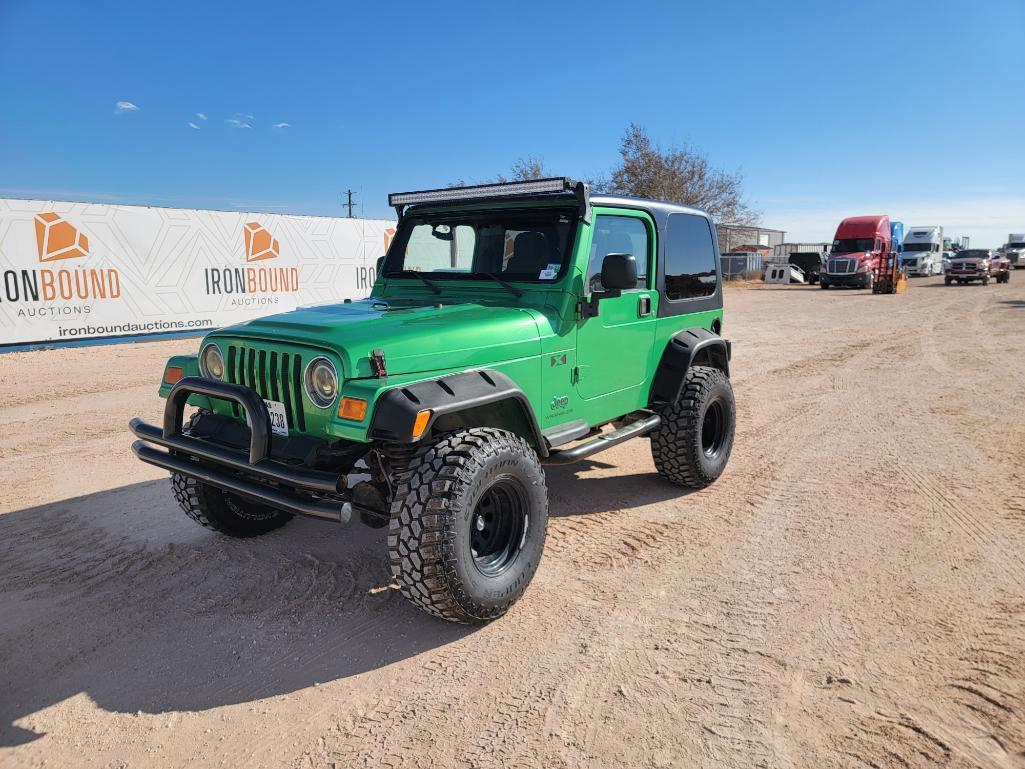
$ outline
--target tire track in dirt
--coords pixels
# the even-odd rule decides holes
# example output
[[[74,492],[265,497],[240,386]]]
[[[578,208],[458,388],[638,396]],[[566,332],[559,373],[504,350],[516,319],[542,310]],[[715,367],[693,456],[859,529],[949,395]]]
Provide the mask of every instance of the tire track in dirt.
[[[931,506],[933,510],[941,514],[956,525],[974,542],[991,557],[991,563],[999,564],[1019,586],[1025,588],[1025,566],[1018,555],[1007,548],[1008,536],[995,533],[994,524],[984,522],[970,510],[968,506],[957,498],[957,492],[948,486],[944,478],[934,480],[921,475],[915,470],[905,465],[900,465],[899,471]]]
[[[0,373],[0,394],[14,393],[22,405],[0,415],[10,514],[0,517],[0,608],[9,614],[0,635],[22,721],[46,736],[10,751],[10,764],[177,765],[408,766],[1016,767],[1023,764],[1023,589],[1017,572],[997,571],[1021,548],[1025,503],[1012,449],[1021,425],[1022,338],[1013,334],[1021,312],[991,313],[997,292],[917,287],[906,297],[754,292],[729,298],[739,425],[735,452],[725,476],[709,490],[684,495],[657,479],[642,440],[617,448],[574,473],[553,470],[552,537],[538,576],[521,603],[502,621],[470,633],[423,621],[394,594],[373,537],[297,523],[260,542],[229,543],[163,520],[175,513],[162,489],[145,485],[49,505],[52,500],[151,478],[132,463],[125,434],[104,441],[94,427],[155,406],[151,385],[126,390],[79,415],[77,394],[44,424],[62,431],[49,450],[37,433],[34,401]],[[71,376],[101,389],[112,362],[75,354],[70,370],[57,350],[47,361],[30,355],[32,382]],[[169,347],[153,353],[140,346],[124,347],[115,364],[156,371]],[[944,477],[951,457],[989,481],[977,485]],[[1006,410],[1001,416],[972,403],[983,383]],[[25,469],[46,459],[65,485]],[[75,461],[75,445],[95,454],[88,468]],[[993,345],[974,343],[979,334],[993,335]]]

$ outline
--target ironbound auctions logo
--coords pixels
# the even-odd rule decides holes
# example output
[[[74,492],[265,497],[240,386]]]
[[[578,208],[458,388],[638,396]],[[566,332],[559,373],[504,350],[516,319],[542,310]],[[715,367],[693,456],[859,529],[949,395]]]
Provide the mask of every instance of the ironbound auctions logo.
[[[46,305],[80,300],[89,302],[121,298],[120,273],[114,268],[54,267],[50,268],[26,269],[8,269],[3,271],[0,300],[13,304],[36,305],[19,310],[19,316],[36,316],[60,314],[89,313],[89,305],[71,307],[62,304],[53,308]],[[34,216],[38,261],[44,264],[86,257],[89,253],[89,238],[56,212],[43,212]]]
[[[299,277],[297,267],[249,266],[227,266],[223,267],[204,268],[205,287],[207,295],[240,295],[238,299],[233,299],[232,304],[245,305],[257,303],[268,304],[277,302],[277,297],[248,298],[243,295],[290,293],[299,291]],[[249,263],[275,259],[280,255],[279,241],[265,228],[257,222],[247,222],[243,228],[245,261]]]

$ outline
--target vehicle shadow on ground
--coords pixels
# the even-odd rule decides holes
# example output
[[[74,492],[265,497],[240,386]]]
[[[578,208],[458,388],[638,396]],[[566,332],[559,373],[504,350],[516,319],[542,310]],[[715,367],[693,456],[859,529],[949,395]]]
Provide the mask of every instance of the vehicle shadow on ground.
[[[1000,300],[999,304],[1007,305],[1011,307],[1021,308],[1025,308],[1025,300],[1011,299],[1013,300]]]
[[[584,516],[607,512],[626,510],[675,499],[681,499],[693,492],[670,483],[654,472],[627,475],[617,474],[606,476],[583,476],[591,471],[616,470],[615,465],[598,460],[583,460],[572,464],[545,467],[549,491],[551,517]],[[646,445],[646,441],[636,442]]]
[[[410,606],[393,586],[388,569],[385,530],[296,519],[280,530],[256,539],[236,540],[207,531],[187,519],[174,502],[166,480],[147,482],[0,515],[0,698],[0,748],[39,739],[41,732],[15,722],[82,693],[106,711],[131,714],[205,710],[294,692],[324,682],[355,676],[459,640],[476,630],[433,618]],[[594,461],[547,469],[554,516],[581,515],[637,506],[681,496],[683,491],[650,474],[577,479],[578,474],[611,466]]]
[[[288,693],[322,682],[349,677],[411,657],[466,636],[474,629],[437,620],[412,608],[390,584],[384,531],[357,525],[346,527],[300,519],[260,539],[235,540],[207,531],[188,520],[174,502],[164,479],[0,515],[0,681],[0,747],[34,740],[41,735],[11,723],[83,692],[105,710],[124,713],[200,710]]]

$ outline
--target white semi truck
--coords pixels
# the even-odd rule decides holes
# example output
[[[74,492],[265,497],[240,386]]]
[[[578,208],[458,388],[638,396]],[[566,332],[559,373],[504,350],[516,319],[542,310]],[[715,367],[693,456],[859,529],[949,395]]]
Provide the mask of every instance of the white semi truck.
[[[921,226],[908,229],[903,242],[903,255],[901,261],[907,275],[930,276],[943,274],[943,228],[939,226]]]
[[[1005,254],[1010,261],[1011,267],[1015,269],[1025,268],[1025,233],[1009,233],[1005,250]]]

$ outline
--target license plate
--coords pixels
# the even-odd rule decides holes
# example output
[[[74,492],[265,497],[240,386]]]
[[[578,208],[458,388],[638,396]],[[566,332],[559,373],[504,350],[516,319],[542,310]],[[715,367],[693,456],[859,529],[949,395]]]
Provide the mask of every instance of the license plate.
[[[286,411],[283,403],[278,401],[264,400],[270,418],[270,422],[272,433],[276,435],[287,437],[289,434]]]

